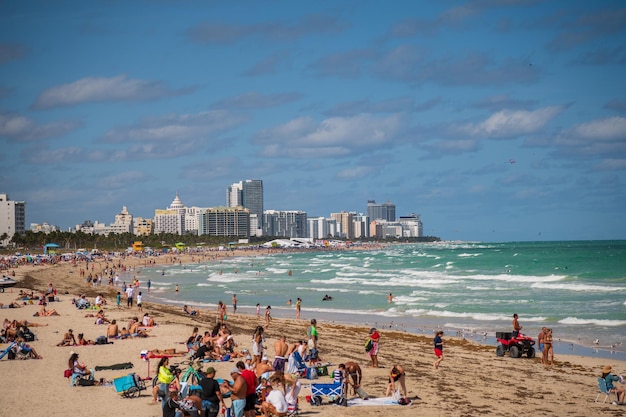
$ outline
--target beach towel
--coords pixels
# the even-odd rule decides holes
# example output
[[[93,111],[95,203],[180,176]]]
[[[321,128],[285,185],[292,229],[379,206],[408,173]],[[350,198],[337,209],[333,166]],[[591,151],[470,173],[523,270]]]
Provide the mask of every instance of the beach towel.
[[[105,370],[115,370],[132,369],[134,365],[130,362],[126,362],[128,363],[123,363],[111,365],[103,366],[96,366],[95,369],[96,371]]]
[[[370,398],[366,400],[359,398],[348,399],[348,406],[400,406],[397,400],[390,396],[390,397]],[[411,405],[413,401],[409,401],[409,403],[404,405]]]

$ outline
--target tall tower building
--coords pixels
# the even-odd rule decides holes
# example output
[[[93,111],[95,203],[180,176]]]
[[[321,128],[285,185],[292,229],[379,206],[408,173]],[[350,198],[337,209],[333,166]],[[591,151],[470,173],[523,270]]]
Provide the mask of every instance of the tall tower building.
[[[370,221],[379,220],[384,220],[392,222],[396,222],[396,205],[388,201],[382,204],[378,204],[373,200],[368,200],[367,205],[367,215]]]
[[[25,232],[25,202],[21,201],[10,201],[7,194],[0,194],[0,238],[4,236],[5,239],[0,240],[0,245],[7,246],[10,241],[16,233],[23,236]]]
[[[338,213],[331,213],[330,217],[335,220],[340,227],[341,231],[341,236],[348,239],[354,239],[354,234],[353,221],[355,213],[342,211]]]
[[[263,229],[263,210],[264,206],[263,201],[263,184],[262,180],[246,180],[235,183],[228,187],[226,195],[226,203],[227,207],[234,207],[241,206],[248,209],[251,215],[256,215],[259,223],[258,225],[259,229]]]

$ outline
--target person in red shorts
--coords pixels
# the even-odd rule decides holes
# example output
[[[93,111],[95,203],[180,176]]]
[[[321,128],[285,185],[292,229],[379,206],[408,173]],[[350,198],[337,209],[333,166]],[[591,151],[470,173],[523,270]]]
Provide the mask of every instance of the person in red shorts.
[[[434,368],[437,369],[444,358],[443,353],[443,342],[442,337],[444,333],[443,331],[438,331],[434,339],[434,352],[437,358],[434,362],[433,365]]]

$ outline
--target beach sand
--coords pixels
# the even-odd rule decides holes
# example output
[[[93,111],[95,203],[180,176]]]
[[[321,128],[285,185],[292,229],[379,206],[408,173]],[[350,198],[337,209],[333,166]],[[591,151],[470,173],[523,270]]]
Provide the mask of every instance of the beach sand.
[[[313,408],[304,399],[311,393],[306,381],[300,395],[300,414],[306,416],[451,416],[516,415],[563,416],[613,416],[626,414],[626,407],[596,401],[597,380],[604,365],[611,364],[616,374],[626,373],[626,363],[617,361],[571,355],[557,355],[554,367],[544,367],[538,359],[496,357],[494,347],[444,335],[445,359],[438,370],[432,368],[434,357],[431,337],[381,329],[379,362],[383,368],[371,368],[363,347],[370,329],[318,321],[320,356],[322,361],[331,363],[329,374],[340,362],[355,361],[363,368],[363,387],[373,397],[384,397],[389,369],[396,363],[405,367],[407,391],[413,405],[343,407],[327,404]],[[86,311],[75,309],[71,300],[83,292],[92,298],[99,292],[104,292],[110,303],[105,310],[107,318],[116,319],[122,328],[132,316],[141,316],[136,307],[116,309],[113,294],[119,290],[104,286],[96,288],[88,287],[79,274],[79,267],[64,263],[55,266],[21,266],[15,270],[19,285],[0,294],[0,303],[6,304],[17,298],[20,287],[44,292],[50,282],[57,288],[59,301],[48,304],[61,316],[33,317],[40,307],[35,304],[13,309],[0,309],[0,318],[27,320],[48,326],[31,328],[38,338],[30,344],[43,356],[42,360],[9,360],[5,357],[0,363],[2,393],[6,403],[0,408],[0,415],[64,416],[71,415],[99,417],[162,416],[160,406],[152,403],[150,390],[142,391],[139,398],[122,398],[112,386],[70,387],[69,380],[63,377],[71,350],[78,352],[81,360],[90,368],[132,362],[135,368],[122,371],[106,370],[96,372],[96,377],[108,380],[134,372],[143,377],[154,377],[157,358],[147,362],[140,358],[141,350],[174,348],[186,351],[184,343],[196,325],[203,332],[212,328],[216,319],[216,312],[203,310],[200,317],[186,316],[176,307],[144,303],[144,311],[150,313],[159,325],[150,331],[151,337],[127,340],[116,340],[112,345],[56,347],[69,328],[91,340],[106,333],[106,325],[94,325],[94,318],[85,317]],[[273,344],[277,337],[284,334],[289,342],[306,338],[308,320],[274,319],[267,330],[266,348],[271,361],[274,355]],[[259,317],[229,312],[227,321],[240,348],[251,348],[250,340],[255,326],[265,324]],[[227,378],[235,362],[213,362],[218,377]],[[123,265],[141,267],[146,260],[126,259]],[[332,382],[325,375],[313,382]],[[192,261],[190,256],[182,256],[182,262]],[[171,363],[179,363],[184,358],[172,358]],[[143,282],[142,291],[148,290]]]

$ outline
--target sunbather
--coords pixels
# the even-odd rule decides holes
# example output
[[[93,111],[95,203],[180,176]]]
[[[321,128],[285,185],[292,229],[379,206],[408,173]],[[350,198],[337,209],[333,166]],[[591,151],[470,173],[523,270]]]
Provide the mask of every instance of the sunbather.
[[[129,329],[129,330],[131,337],[148,337],[148,333],[144,329],[140,329],[139,326],[139,322],[135,322]]]
[[[17,346],[17,353],[21,352],[27,355],[31,358],[38,359],[43,359],[35,350],[35,349],[30,346],[31,345],[26,344],[24,339],[22,338],[18,338],[17,341],[18,345]]]
[[[73,331],[74,330],[70,329],[64,335],[63,340],[56,346],[72,346],[77,344],[76,340],[74,336]]]
[[[41,305],[40,311],[39,312],[34,314],[33,316],[45,317],[54,316],[60,316],[60,315],[57,311],[53,309],[49,310],[46,310],[45,306],[46,308],[47,303],[43,302]]]
[[[109,325],[107,329],[107,338],[110,339],[117,339],[119,335],[119,329],[115,319],[113,319]]]
[[[195,310],[190,310],[188,306],[186,305],[184,305],[183,310],[183,312],[189,315],[194,316],[199,316],[200,314]]]
[[[96,343],[92,340],[89,340],[85,339],[83,333],[79,333],[78,336],[77,344],[82,346],[85,345],[93,345]]]

